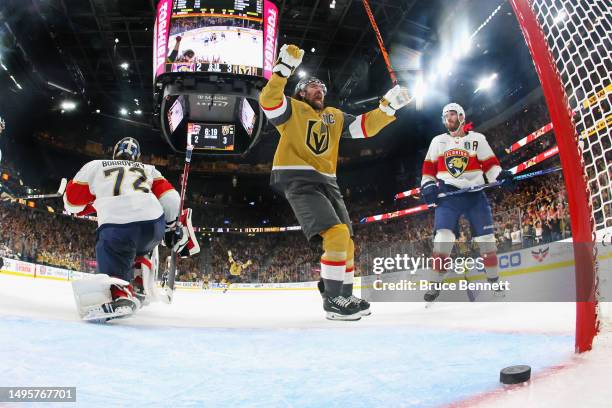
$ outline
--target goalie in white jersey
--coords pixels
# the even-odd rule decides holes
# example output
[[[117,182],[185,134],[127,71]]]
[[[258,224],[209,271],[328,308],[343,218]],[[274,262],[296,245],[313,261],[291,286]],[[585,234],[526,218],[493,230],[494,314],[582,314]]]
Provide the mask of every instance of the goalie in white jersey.
[[[422,169],[421,195],[427,204],[435,204],[434,244],[432,257],[437,260],[434,264],[432,282],[441,282],[447,272],[444,267],[444,260],[450,256],[458,231],[459,219],[462,215],[466,217],[472,229],[474,241],[478,243],[488,279],[491,283],[499,281],[497,266],[496,245],[491,209],[484,191],[469,192],[445,198],[438,198],[439,193],[447,192],[485,184],[485,176],[488,182],[493,182],[499,179],[503,181],[502,186],[513,190],[513,174],[509,171],[503,169],[483,134],[471,131],[469,126],[465,126],[465,112],[459,104],[451,103],[443,107],[442,120],[448,132],[434,137],[427,153]],[[425,294],[425,301],[433,301],[439,296],[440,290],[432,289]]]
[[[112,160],[95,160],[86,164],[67,185],[64,202],[67,211],[82,215],[96,212],[99,226],[96,236],[96,254],[98,274],[91,279],[73,282],[75,296],[81,317],[87,320],[98,320],[101,315],[107,318],[129,315],[139,308],[144,297],[138,295],[132,287],[134,263],[142,263],[152,270],[149,254],[165,237],[167,246],[175,246],[177,234],[173,231],[179,214],[180,199],[179,194],[154,166],[139,162],[140,146],[136,140],[128,137],[121,140],[115,146]],[[194,239],[191,227],[183,237],[191,243]],[[190,226],[190,220],[181,219],[183,225]],[[179,233],[178,239],[183,240]],[[190,216],[190,211],[184,212]]]

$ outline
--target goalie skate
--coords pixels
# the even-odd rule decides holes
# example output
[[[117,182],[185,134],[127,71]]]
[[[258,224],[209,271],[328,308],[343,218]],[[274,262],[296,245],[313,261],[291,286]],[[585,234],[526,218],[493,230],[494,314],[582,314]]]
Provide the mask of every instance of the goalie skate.
[[[135,312],[130,305],[120,303],[120,300],[115,302],[113,302],[91,307],[85,313],[81,315],[82,320],[94,323],[103,323],[113,319],[128,317]]]

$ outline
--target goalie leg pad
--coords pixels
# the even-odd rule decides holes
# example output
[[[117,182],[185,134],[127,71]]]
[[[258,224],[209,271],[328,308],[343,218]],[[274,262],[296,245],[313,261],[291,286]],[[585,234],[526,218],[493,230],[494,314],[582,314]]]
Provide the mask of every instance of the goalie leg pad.
[[[113,301],[110,290],[110,285],[115,284],[123,286],[128,285],[128,282],[117,278],[111,277],[105,274],[96,274],[89,277],[71,282],[78,313],[81,318],[87,320],[97,320],[102,314],[106,317],[115,317],[119,315],[109,316],[103,309],[104,305],[110,304]]]
[[[166,291],[159,289],[156,284],[157,274],[159,266],[159,257],[158,246],[152,251],[151,255],[136,258],[137,267],[140,268],[142,275],[145,298],[143,305],[147,305],[151,302],[159,301],[165,303],[170,303],[170,299],[167,295]]]

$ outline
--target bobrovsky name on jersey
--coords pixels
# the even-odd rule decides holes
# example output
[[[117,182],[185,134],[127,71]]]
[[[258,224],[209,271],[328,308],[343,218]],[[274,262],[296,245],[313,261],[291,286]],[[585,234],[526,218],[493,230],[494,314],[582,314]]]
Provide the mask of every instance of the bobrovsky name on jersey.
[[[111,160],[109,161],[105,160],[101,162],[103,167],[119,166],[138,167],[137,168],[145,169],[145,165],[141,163],[124,160]]]

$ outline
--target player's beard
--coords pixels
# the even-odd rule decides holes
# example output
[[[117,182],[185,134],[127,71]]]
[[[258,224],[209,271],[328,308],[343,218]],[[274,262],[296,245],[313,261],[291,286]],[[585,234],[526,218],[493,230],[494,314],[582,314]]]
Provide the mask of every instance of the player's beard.
[[[447,124],[446,126],[448,131],[452,133],[454,133],[458,131],[460,127],[460,121],[458,120],[456,120],[449,123],[447,120]]]
[[[311,98],[304,97],[304,102],[308,103],[313,109],[318,110],[323,110],[324,108],[324,104],[323,99],[319,99]]]

